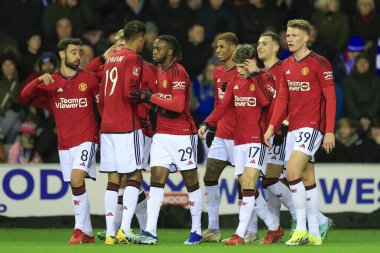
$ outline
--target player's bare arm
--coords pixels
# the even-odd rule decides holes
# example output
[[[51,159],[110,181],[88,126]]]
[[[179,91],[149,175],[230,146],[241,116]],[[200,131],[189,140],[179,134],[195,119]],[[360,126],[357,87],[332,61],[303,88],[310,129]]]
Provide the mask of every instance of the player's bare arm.
[[[264,136],[264,140],[266,145],[270,147],[272,147],[272,143],[271,145],[270,140],[274,133],[274,127],[273,125],[269,125],[269,126]]]

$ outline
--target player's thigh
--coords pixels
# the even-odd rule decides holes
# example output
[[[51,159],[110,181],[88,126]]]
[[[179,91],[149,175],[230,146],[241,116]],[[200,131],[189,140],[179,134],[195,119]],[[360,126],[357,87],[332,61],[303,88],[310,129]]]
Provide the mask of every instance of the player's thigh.
[[[259,170],[263,170],[266,165],[266,147],[264,144],[258,143],[247,143],[249,144],[244,144],[235,146],[234,152],[235,154],[235,174],[238,176],[242,174],[243,174],[245,168],[255,168]]]
[[[169,136],[168,139],[170,142],[170,146],[167,147],[169,153],[173,161],[173,162],[180,171],[191,170],[197,168],[197,147],[198,137],[195,135],[176,135],[174,136]]]
[[[208,158],[206,164],[206,170],[204,176],[204,181],[218,181],[220,176],[227,164],[227,162],[225,161],[212,158]]]
[[[63,177],[64,182],[70,182],[71,178],[72,164],[72,158],[70,154],[69,150],[59,150],[59,153],[60,165]]]
[[[227,148],[226,143],[223,138],[215,137],[209,150],[208,157],[208,159],[212,159],[224,161],[228,161],[229,159],[228,146]]]
[[[177,167],[173,166],[174,162],[169,152],[168,147],[170,144],[169,140],[166,137],[170,135],[162,134],[156,134],[153,136],[153,140],[151,145],[150,156],[150,166],[151,168],[156,167],[164,167],[173,172],[175,172]]]
[[[150,181],[151,185],[158,184],[164,185],[165,184],[170,172],[168,168],[160,166],[153,166],[155,167],[151,167],[151,176]]]
[[[303,173],[302,178],[303,182],[305,186],[310,186],[316,184],[315,173],[315,168],[314,164],[309,162],[306,167]]]
[[[72,158],[72,166],[73,170],[72,172],[71,181],[76,180],[81,181],[81,174],[89,178],[96,179],[96,165],[95,158],[98,144],[90,142],[85,142],[69,150]],[[74,170],[80,170],[75,172]],[[83,173],[79,172],[83,170]]]
[[[256,188],[256,184],[260,174],[260,172],[257,168],[249,167],[245,167],[243,173],[240,178],[241,186],[242,190],[247,189],[254,189]]]
[[[144,135],[144,143],[143,160],[143,166],[142,164],[143,169],[146,169],[148,166],[149,157],[152,143],[152,137],[151,137]]]
[[[288,180],[292,181],[302,177],[307,164],[309,163],[310,157],[304,153],[299,151],[293,151],[288,162],[288,166],[286,170],[286,175]]]
[[[120,174],[119,174],[116,172],[109,172],[107,176],[108,176],[108,182],[111,183],[115,184],[120,185]]]
[[[100,167],[99,171],[102,173],[117,173],[117,167],[115,154],[114,150],[115,150],[113,134],[107,133],[101,133],[100,138],[100,144],[101,142],[100,149]]]
[[[181,173],[182,177],[186,187],[191,187],[196,185],[199,184],[198,177],[197,168],[190,170],[182,170]]]
[[[269,163],[267,163],[266,169],[265,178],[280,178],[281,175],[283,170],[283,166],[281,165]]]
[[[117,172],[121,174],[129,174],[142,169],[143,159],[143,136],[141,130],[136,130],[127,134],[114,135],[115,158],[116,160]]]

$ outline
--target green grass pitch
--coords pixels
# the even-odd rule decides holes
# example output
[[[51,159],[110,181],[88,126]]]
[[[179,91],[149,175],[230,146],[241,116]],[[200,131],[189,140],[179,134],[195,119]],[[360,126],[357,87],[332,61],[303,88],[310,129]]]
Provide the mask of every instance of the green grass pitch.
[[[312,246],[288,247],[281,243],[270,245],[248,244],[242,246],[226,246],[221,243],[205,244],[186,246],[181,243],[187,239],[189,231],[181,229],[163,229],[159,230],[159,244],[155,246],[135,245],[114,245],[112,246],[104,245],[102,241],[97,240],[95,244],[77,245],[68,245],[67,243],[72,231],[67,229],[3,229],[0,229],[0,253],[33,253],[37,252],[52,253],[58,253],[62,252],[73,253],[111,253],[115,252],[122,253],[126,252],[131,253],[135,252],[142,253],[148,252],[169,253],[184,253],[189,252],[193,253],[218,252],[218,253],[229,252],[233,253],[240,252],[258,252],[262,253],[301,252],[336,253],[364,252],[369,253],[376,252],[380,252],[380,230],[340,230],[336,229],[331,231],[326,242],[321,246]],[[226,237],[232,234],[233,230],[223,230],[223,236]],[[265,231],[260,230],[260,239],[264,236]],[[288,230],[284,234],[288,236]],[[95,232],[101,231],[97,228]]]

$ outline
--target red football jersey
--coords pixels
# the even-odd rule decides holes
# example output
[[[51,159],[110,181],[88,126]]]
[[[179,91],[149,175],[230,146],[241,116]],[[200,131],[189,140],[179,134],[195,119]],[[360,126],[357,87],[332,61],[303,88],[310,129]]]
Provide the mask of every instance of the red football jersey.
[[[75,147],[84,142],[92,142],[99,143],[98,128],[95,119],[93,103],[99,91],[98,78],[92,73],[79,69],[77,74],[71,77],[65,77],[58,70],[51,75],[54,82],[47,86],[36,79],[27,85],[22,92],[22,97],[27,97],[35,91],[45,92],[49,98],[49,102],[54,114],[57,130],[59,150],[66,150]]]
[[[236,66],[227,70],[223,66],[219,66],[214,69],[214,78],[215,98],[214,109],[220,104],[223,99],[225,95],[226,90],[230,83],[237,75],[237,70]],[[218,121],[217,126],[216,136],[220,138],[227,139],[234,139],[235,123],[235,113],[232,108],[228,108],[225,113],[224,117],[223,117]]]
[[[168,118],[158,113],[157,118],[157,124],[156,133],[179,135],[185,135],[196,134],[197,130],[193,119],[190,113],[190,80],[183,66],[176,61],[173,61],[165,70],[160,67],[157,68],[157,93],[151,97],[151,102],[157,105],[164,100],[175,100],[179,96],[184,96],[184,109],[176,118]]]
[[[245,79],[237,75],[234,80],[230,82],[224,97],[220,105],[215,108],[209,117],[205,120],[210,126],[214,126],[218,120],[222,118],[227,110],[234,110],[236,118],[234,144],[239,145],[249,143],[261,143],[266,129],[266,118],[265,109],[270,103],[274,95],[273,89],[274,85],[274,81],[270,74],[262,73],[259,75]]]
[[[140,121],[137,114],[138,112],[138,105],[132,101],[130,93],[136,91],[140,88],[143,72],[142,58],[134,52],[128,49],[123,48],[111,56],[104,65],[101,87],[100,86],[99,99],[100,107],[103,108],[102,121],[100,131],[104,133],[128,133],[140,128]]]
[[[143,61],[143,73],[141,86],[141,90],[147,90],[147,89],[156,94],[157,90],[156,86],[157,82],[156,67],[152,64],[146,61]],[[142,129],[144,135],[151,137],[153,136],[152,126],[150,124],[149,115],[150,105],[145,103],[138,105],[138,115],[140,119],[141,124],[143,128]],[[148,125],[149,126],[144,126],[144,125]]]
[[[289,130],[292,131],[304,127],[308,127],[316,129],[323,133],[327,130],[332,133],[334,132],[335,116],[336,105],[335,104],[335,96],[334,83],[332,69],[330,62],[323,57],[313,52],[312,52],[299,61],[296,61],[293,55],[284,61],[282,66],[280,88],[271,122],[271,125],[275,125],[284,118],[286,108],[288,105],[289,121]],[[326,109],[326,97],[329,98],[329,108]],[[328,116],[328,123],[326,126],[326,116]]]
[[[274,82],[274,96],[272,101],[268,109],[268,115],[267,124],[269,125],[271,117],[273,113],[274,108],[276,99],[277,98],[277,94],[279,91],[281,75],[281,71],[283,62],[280,60],[276,62],[272,67],[263,69],[264,72],[269,73],[273,76]]]

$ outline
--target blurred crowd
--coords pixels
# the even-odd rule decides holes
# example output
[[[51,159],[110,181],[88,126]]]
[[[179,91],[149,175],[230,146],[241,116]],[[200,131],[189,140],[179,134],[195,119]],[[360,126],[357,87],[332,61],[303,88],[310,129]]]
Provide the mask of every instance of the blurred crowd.
[[[380,162],[380,61],[376,67],[376,59],[378,55],[380,60],[380,0],[96,0],[1,0],[0,8],[0,161],[12,163],[58,162],[56,130],[46,97],[27,101],[20,99],[19,94],[24,85],[44,73],[51,73],[60,67],[56,47],[58,40],[69,37],[78,37],[83,40],[81,64],[83,67],[98,55],[103,54],[115,41],[116,32],[128,21],[138,19],[146,23],[147,27],[146,43],[142,55],[145,60],[152,62],[152,45],[158,34],[170,34],[176,36],[182,45],[183,63],[193,83],[191,107],[193,115],[198,123],[205,119],[211,111],[214,103],[213,70],[219,64],[214,52],[214,39],[218,33],[229,31],[236,33],[241,43],[256,43],[261,33],[272,30],[281,36],[280,58],[285,59],[290,55],[286,43],[286,24],[289,19],[300,18],[309,20],[312,24],[312,32],[309,43],[311,49],[329,59],[333,65],[337,99],[337,117],[336,148],[332,155],[328,156],[322,152],[318,153],[319,162]]]

